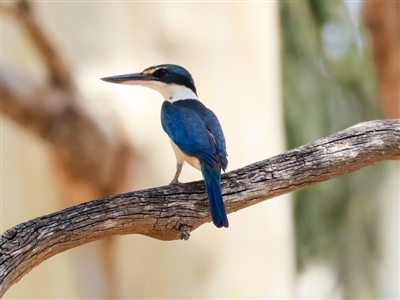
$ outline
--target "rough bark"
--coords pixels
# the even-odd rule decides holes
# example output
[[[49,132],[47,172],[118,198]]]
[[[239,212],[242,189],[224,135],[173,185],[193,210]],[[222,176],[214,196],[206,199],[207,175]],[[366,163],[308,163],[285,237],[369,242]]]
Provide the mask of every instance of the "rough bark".
[[[129,234],[141,234],[161,240],[188,239],[190,232],[211,220],[203,182],[199,181],[177,186],[166,186],[112,196],[80,204],[18,225],[4,232],[0,239],[0,296],[4,294],[8,288],[19,280],[34,267],[50,257],[64,251],[95,240],[114,235]],[[227,212],[232,213],[263,201],[301,188],[355,171],[363,167],[385,160],[400,159],[400,120],[380,120],[361,123],[330,136],[270,158],[224,174],[222,178],[222,188]]]

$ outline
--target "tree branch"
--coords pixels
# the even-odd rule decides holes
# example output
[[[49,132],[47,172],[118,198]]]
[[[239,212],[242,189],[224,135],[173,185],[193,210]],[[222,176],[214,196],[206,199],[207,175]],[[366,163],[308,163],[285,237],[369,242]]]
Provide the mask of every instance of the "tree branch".
[[[184,184],[183,187],[166,186],[112,196],[88,202],[22,223],[4,232],[0,239],[0,296],[4,294],[8,288],[19,280],[34,267],[50,257],[64,251],[107,236],[126,234],[141,234],[161,240],[188,239],[189,232],[210,221],[210,215],[203,181]],[[222,178],[222,188],[228,214],[268,199],[320,182],[349,173],[381,161],[400,158],[400,120],[380,120],[361,123],[330,136],[270,158],[227,173]]]

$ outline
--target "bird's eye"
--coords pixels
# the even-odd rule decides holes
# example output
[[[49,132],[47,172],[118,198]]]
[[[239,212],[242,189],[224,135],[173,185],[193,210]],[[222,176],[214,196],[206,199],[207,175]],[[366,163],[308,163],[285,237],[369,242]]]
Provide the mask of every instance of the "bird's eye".
[[[170,73],[165,69],[159,68],[161,69],[157,69],[153,74],[154,77],[161,78],[166,76]]]

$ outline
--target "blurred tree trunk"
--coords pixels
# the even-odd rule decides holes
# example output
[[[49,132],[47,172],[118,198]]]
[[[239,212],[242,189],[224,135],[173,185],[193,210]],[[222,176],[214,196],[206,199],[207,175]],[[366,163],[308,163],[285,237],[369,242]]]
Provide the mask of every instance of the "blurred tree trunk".
[[[369,31],[372,43],[372,49],[379,87],[382,111],[387,118],[400,118],[400,1],[366,1],[364,7],[364,19]]]
[[[67,207],[86,201],[126,191],[131,168],[134,161],[134,150],[127,136],[118,120],[110,109],[107,116],[97,114],[95,109],[91,109],[83,95],[79,92],[74,80],[71,68],[65,61],[60,52],[49,38],[35,15],[29,1],[20,1],[1,5],[2,12],[9,16],[13,16],[34,45],[40,58],[47,72],[47,81],[41,85],[6,63],[2,64],[1,80],[2,84],[1,95],[2,102],[1,113],[14,121],[35,135],[40,137],[50,145],[55,175],[60,186],[60,196],[62,200],[62,206]],[[105,297],[109,299],[117,297],[113,263],[113,247],[112,238],[102,240],[101,257],[104,272],[105,292]]]

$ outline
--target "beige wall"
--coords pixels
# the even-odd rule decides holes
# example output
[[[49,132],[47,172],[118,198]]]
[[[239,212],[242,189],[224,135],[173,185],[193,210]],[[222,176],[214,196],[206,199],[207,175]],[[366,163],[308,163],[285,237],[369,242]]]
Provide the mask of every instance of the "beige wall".
[[[43,2],[35,4],[43,22],[71,63],[82,90],[89,100],[88,105],[102,113],[111,108],[119,113],[142,155],[143,163],[132,183],[132,190],[167,184],[171,180],[175,170],[175,158],[159,120],[161,97],[152,91],[139,88],[112,85],[99,81],[100,77],[137,71],[158,63],[175,63],[185,66],[194,76],[200,99],[218,115],[226,136],[229,156],[228,171],[285,151],[282,125],[278,14],[277,2],[253,3],[206,3],[114,3]],[[140,236],[124,236],[117,240],[117,268],[120,284],[117,289],[121,298],[292,298],[294,288],[294,253],[290,197],[286,195],[230,215],[230,229],[218,230],[209,223],[194,231],[189,241],[163,242]],[[9,120],[2,118],[2,231],[16,224],[59,209],[56,186],[47,156],[48,150],[41,141],[28,135]],[[4,299],[29,298],[103,298],[101,269],[97,261],[98,242],[57,255],[36,268],[8,291]],[[34,55],[9,19],[5,19],[3,27],[3,60],[12,62],[28,73],[40,78],[43,73]],[[183,171],[181,181],[188,181],[202,178],[198,171],[186,166]]]

